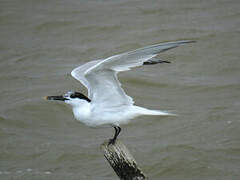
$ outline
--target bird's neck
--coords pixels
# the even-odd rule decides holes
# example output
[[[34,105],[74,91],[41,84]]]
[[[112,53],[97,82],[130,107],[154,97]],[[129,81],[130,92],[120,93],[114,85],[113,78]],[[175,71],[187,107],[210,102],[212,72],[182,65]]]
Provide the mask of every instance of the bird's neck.
[[[84,103],[78,106],[73,107],[73,113],[76,119],[82,122],[87,123],[84,121],[87,121],[90,117],[91,114],[90,103],[86,102],[87,103]]]

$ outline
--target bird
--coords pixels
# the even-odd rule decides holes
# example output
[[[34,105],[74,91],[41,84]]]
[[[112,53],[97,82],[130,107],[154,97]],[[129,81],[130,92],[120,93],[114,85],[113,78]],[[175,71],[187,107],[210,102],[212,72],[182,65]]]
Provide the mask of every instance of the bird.
[[[125,92],[122,88],[117,76],[119,72],[127,71],[135,67],[165,63],[170,63],[170,61],[165,61],[158,58],[156,56],[163,52],[185,44],[196,42],[193,40],[179,40],[181,41],[166,42],[152,45],[108,57],[107,58],[90,61],[72,70],[71,75],[83,85],[87,88],[88,92],[87,96],[80,92],[73,91],[69,91],[63,95],[57,96],[46,96],[45,99],[50,100],[62,101],[71,106],[75,119],[90,127],[109,126],[114,128],[115,132],[113,138],[109,139],[109,144],[115,144],[117,138],[121,131],[120,125],[128,123],[130,120],[143,115],[166,116],[175,115],[168,111],[156,110],[152,110],[135,105],[133,99],[125,93]]]

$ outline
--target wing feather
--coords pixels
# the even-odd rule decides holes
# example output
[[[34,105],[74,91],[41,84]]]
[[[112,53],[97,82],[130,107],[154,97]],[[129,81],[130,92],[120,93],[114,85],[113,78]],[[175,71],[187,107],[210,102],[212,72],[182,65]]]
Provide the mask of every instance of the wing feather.
[[[71,74],[72,76],[73,77],[82,83],[88,90],[88,96],[90,96],[91,92],[90,92],[92,88],[90,87],[90,83],[88,81],[85,77],[85,72],[93,66],[101,62],[103,60],[99,59],[101,60],[97,60],[91,61],[80,66],[72,70]]]
[[[181,41],[162,43],[158,44],[144,47],[144,48],[137,49],[133,51],[128,52],[113,56],[110,57],[105,59],[100,63],[96,65],[89,69],[86,73],[91,73],[91,71],[96,71],[100,69],[111,69],[117,71],[117,72],[129,70],[133,67],[135,67],[143,65],[144,61],[146,61],[156,56],[160,53],[187,43],[192,43],[196,41],[194,41],[184,40],[186,41]]]
[[[117,78],[117,74],[118,72],[130,70],[131,68],[143,65],[146,61],[155,57],[160,53],[187,43],[191,43],[196,41],[191,41],[185,40],[187,41],[180,41],[163,43],[149,46],[132,51],[109,57],[103,60],[99,60],[90,62],[73,70],[72,72],[72,76],[77,79],[81,82],[87,87],[89,92],[89,96],[93,103],[97,104],[97,105],[106,107],[111,106],[115,106],[130,105],[134,103],[131,97],[127,96],[123,89],[122,90],[121,85]]]

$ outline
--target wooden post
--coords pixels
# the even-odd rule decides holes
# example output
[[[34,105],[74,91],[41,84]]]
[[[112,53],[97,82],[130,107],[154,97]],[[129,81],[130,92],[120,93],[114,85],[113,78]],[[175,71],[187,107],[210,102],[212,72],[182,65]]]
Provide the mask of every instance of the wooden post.
[[[110,144],[109,146],[108,142],[110,141],[105,141],[101,146],[102,150],[104,151],[104,155],[107,160],[121,180],[146,180],[147,178],[138,166],[132,155],[131,155],[129,151],[123,143],[118,140],[117,139],[114,145]]]

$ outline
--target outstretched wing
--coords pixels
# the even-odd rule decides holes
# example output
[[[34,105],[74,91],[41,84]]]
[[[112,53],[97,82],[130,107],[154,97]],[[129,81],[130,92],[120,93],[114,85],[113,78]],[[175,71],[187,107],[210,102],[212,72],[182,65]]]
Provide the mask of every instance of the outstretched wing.
[[[80,66],[72,70],[71,75],[76,79],[82,83],[88,90],[88,97],[91,94],[90,89],[91,91],[90,85],[88,81],[85,77],[85,72],[92,67],[103,60],[100,60],[102,59],[98,60],[91,61]]]
[[[133,67],[141,66],[147,61],[156,56],[160,53],[165,51],[179,46],[180,45],[195,42],[193,41],[177,41],[175,42],[171,42],[158,44],[149,46],[132,51],[113,56],[105,59],[97,63],[89,68],[84,74],[85,80],[87,80],[88,86],[86,87],[90,88],[90,92],[89,96],[93,103],[97,104],[98,106],[107,107],[119,106],[126,105],[130,105],[134,103],[131,97],[127,96],[123,89],[122,90],[121,85],[117,78],[117,73],[123,71],[129,70]]]

